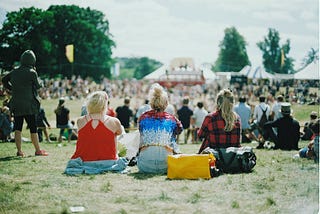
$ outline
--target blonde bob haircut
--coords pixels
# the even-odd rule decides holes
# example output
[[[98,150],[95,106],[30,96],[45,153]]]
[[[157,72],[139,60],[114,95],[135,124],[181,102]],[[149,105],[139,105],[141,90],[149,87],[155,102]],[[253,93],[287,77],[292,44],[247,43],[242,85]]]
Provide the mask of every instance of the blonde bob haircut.
[[[156,83],[152,85],[149,92],[149,96],[150,104],[151,108],[159,112],[165,110],[168,104],[168,95],[167,93],[162,86],[157,83]]]
[[[106,92],[104,91],[95,91],[89,95],[87,99],[87,103],[86,107],[89,114],[97,113],[101,113],[105,114],[107,110],[108,96]]]
[[[233,128],[235,123],[236,117],[236,116],[233,111],[234,99],[234,97],[232,91],[228,89],[224,89],[220,91],[217,96],[217,108],[220,112],[221,111],[222,118],[224,119],[225,123],[225,131],[231,131]]]

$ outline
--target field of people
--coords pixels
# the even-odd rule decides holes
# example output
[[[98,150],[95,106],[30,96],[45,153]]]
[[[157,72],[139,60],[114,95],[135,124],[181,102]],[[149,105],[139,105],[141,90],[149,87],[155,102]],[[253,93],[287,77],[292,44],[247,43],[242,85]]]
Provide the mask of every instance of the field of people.
[[[251,174],[224,174],[209,180],[168,180],[166,175],[155,175],[139,174],[136,166],[128,167],[128,172],[124,174],[110,173],[95,175],[67,176],[63,173],[67,162],[75,149],[75,140],[68,144],[66,140],[62,143],[54,142],[44,142],[40,144],[42,148],[49,152],[49,156],[45,157],[34,156],[34,149],[30,141],[22,144],[23,150],[26,154],[25,158],[15,157],[16,148],[14,143],[0,143],[0,213],[70,213],[77,210],[86,213],[210,213],[214,212],[225,213],[319,213],[319,166],[312,161],[307,159],[296,158],[297,151],[268,150],[254,150],[257,156],[257,164]],[[293,115],[302,123],[308,120],[309,111],[318,110],[319,106],[293,105]],[[58,100],[45,100],[41,103],[53,128],[55,125],[55,116],[53,112],[57,104]],[[71,119],[75,120],[79,116],[83,100],[68,100],[65,105],[71,110]],[[180,144],[182,153],[197,153],[200,144]],[[112,106],[122,105],[122,99],[111,99]],[[299,148],[307,146],[308,141],[299,141]],[[28,129],[23,129],[23,137],[29,138]],[[51,128],[48,133],[58,133],[57,129]],[[256,147],[256,143],[244,145]]]

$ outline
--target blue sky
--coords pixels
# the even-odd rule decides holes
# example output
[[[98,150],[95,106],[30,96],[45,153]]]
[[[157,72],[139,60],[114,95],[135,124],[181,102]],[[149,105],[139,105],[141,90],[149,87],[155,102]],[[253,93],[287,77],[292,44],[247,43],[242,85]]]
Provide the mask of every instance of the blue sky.
[[[291,49],[289,56],[296,60],[295,67],[299,67],[303,58],[311,48],[319,49],[319,0],[261,0],[257,1],[249,0],[148,0],[92,0],[88,1],[80,0],[48,0],[44,1],[34,0],[12,0],[8,1],[0,0],[0,8],[5,11],[15,11],[23,7],[34,7],[46,9],[51,5],[64,4],[73,4],[83,7],[89,7],[103,12],[110,23],[110,31],[117,46],[113,51],[113,56],[126,57],[134,56],[139,57],[145,56],[167,63],[174,57],[191,57],[195,59],[196,64],[206,63],[214,63],[219,53],[219,44],[223,38],[225,29],[234,26],[245,39],[248,44],[247,49],[249,59],[255,67],[262,64],[262,53],[255,44],[260,41],[266,36],[269,28],[274,28],[280,33],[280,45],[290,38],[291,43]]]

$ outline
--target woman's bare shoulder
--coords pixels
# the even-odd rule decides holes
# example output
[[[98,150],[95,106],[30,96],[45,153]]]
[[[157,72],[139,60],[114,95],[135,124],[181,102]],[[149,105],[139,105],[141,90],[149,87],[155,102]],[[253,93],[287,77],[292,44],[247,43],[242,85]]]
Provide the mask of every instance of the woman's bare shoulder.
[[[87,124],[87,120],[86,116],[82,116],[78,118],[77,121],[77,125],[78,129],[81,129],[84,125],[85,127],[86,122]]]

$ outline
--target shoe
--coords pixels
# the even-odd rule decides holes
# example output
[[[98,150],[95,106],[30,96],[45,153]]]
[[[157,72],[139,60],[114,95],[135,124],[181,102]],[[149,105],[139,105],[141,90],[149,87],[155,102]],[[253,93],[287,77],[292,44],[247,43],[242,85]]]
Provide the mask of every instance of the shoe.
[[[17,152],[17,156],[20,157],[25,157],[25,153],[23,152]]]
[[[35,152],[35,156],[48,156],[49,154],[44,150],[39,150],[41,151]]]

